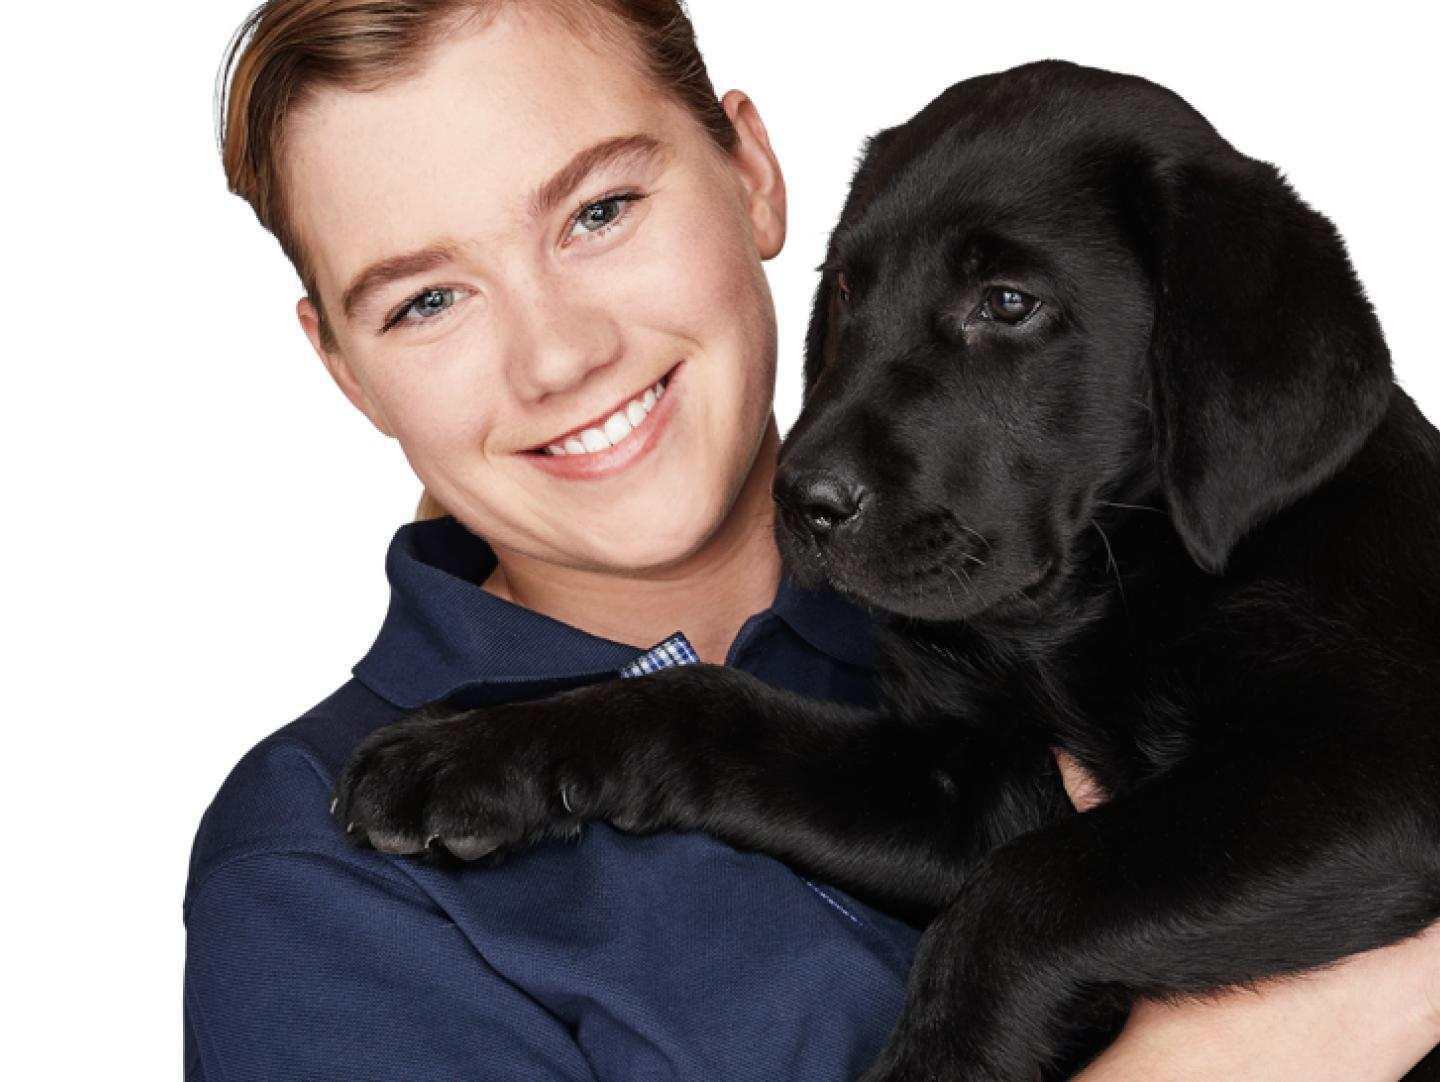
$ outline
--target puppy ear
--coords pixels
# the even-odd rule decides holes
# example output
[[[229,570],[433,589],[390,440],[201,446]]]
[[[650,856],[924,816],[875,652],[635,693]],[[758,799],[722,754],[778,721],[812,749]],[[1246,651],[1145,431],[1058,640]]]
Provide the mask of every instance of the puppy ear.
[[[1343,242],[1329,220],[1303,203],[1273,166],[1227,151],[1150,171],[1151,198],[1142,217],[1154,285],[1154,316],[1149,359],[1157,464],[1174,523],[1195,562],[1212,573],[1221,573],[1236,543],[1258,523],[1323,484],[1357,451],[1386,409],[1392,390],[1390,360],[1377,319],[1350,264]]]

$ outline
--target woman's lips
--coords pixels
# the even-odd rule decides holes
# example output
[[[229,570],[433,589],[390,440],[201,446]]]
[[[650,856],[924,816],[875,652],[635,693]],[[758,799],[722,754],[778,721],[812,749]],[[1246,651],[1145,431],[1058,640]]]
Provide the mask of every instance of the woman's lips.
[[[684,365],[680,362],[655,384],[630,400],[600,423],[585,426],[541,449],[523,452],[526,460],[551,475],[569,479],[597,479],[617,474],[642,457],[657,443],[674,411],[679,378]]]
[[[644,425],[653,409],[664,395],[666,376],[628,401],[604,419],[578,428],[548,444],[545,448],[535,450],[554,455],[597,453],[619,445]]]

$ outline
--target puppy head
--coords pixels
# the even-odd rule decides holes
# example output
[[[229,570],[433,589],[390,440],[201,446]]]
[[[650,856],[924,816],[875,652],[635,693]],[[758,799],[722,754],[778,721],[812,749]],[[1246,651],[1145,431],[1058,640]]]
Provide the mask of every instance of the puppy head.
[[[1102,504],[1142,495],[1166,500],[1176,531],[1199,566],[1219,573],[1236,543],[1259,521],[1321,484],[1363,443],[1390,398],[1389,360],[1376,322],[1331,223],[1301,202],[1272,167],[1239,154],[1179,97],[1143,80],[1051,61],[958,83],[904,126],[884,131],[868,143],[822,268],[807,340],[805,409],[783,448],[776,483],[781,548],[791,568],[896,614],[942,620],[1031,610],[1065,579]]]

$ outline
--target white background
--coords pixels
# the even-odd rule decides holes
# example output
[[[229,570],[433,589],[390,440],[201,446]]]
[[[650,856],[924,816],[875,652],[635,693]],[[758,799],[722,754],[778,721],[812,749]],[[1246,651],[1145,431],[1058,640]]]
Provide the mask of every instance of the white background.
[[[6,747],[0,755],[6,834],[4,1075],[12,1078],[179,1077],[182,900],[187,852],[198,818],[229,768],[248,747],[334,689],[373,640],[388,596],[381,562],[391,532],[409,516],[419,489],[400,453],[344,401],[306,345],[292,313],[299,286],[275,243],[225,186],[212,136],[212,80],[227,37],[250,7],[244,0],[179,0],[169,3],[18,4],[6,15],[0,85],[5,140],[3,274],[3,656]],[[1421,5],[1169,4],[693,0],[692,13],[718,90],[743,87],[756,99],[788,177],[792,218],[788,249],[769,267],[780,314],[782,422],[797,412],[799,353],[814,275],[863,135],[909,116],[953,80],[1051,55],[1146,75],[1181,92],[1244,152],[1280,163],[1304,196],[1337,221],[1386,328],[1401,382],[1440,419],[1435,343],[1437,221],[1434,30],[1414,22]]]

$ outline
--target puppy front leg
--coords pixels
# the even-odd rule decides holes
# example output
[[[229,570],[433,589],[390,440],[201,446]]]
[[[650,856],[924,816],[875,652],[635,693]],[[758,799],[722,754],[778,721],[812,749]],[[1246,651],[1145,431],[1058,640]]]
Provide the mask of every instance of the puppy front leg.
[[[699,665],[579,689],[553,698],[452,713],[426,711],[378,731],[360,745],[341,776],[335,813],[357,838],[389,852],[417,853],[438,845],[468,859],[575,830],[583,819],[602,819],[634,832],[670,829],[707,831],[741,848],[760,850],[901,916],[927,918],[958,889],[961,853],[977,828],[966,810],[979,797],[981,780],[935,782],[935,770],[954,749],[955,734],[945,726],[923,727],[782,692],[732,669]],[[981,759],[970,768],[990,786],[994,761]]]
[[[1075,1070],[1074,1050],[1081,1028],[1105,1023],[1108,1012],[1138,999],[1204,993],[1315,967],[1413,935],[1440,917],[1440,818],[1434,749],[1411,747],[1388,762],[1377,761],[1376,748],[1316,743],[1219,767],[1191,764],[1101,807],[1018,839],[993,853],[926,933],[914,967],[905,1014],[866,1082],[1035,1082],[1061,1064]]]

